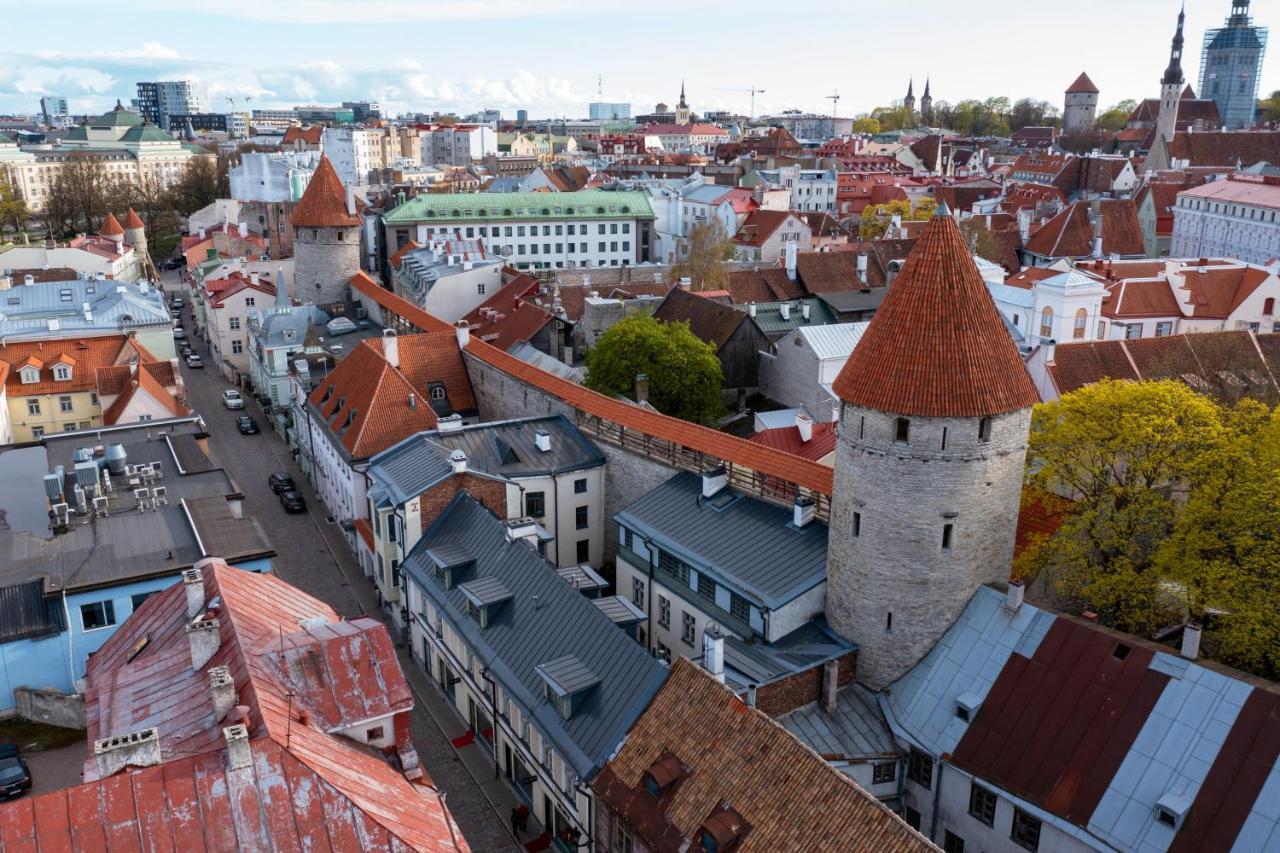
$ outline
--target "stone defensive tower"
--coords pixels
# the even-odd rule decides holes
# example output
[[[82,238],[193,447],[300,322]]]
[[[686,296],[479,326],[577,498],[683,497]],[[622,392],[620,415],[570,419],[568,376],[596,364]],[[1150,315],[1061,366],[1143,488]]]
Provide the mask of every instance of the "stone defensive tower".
[[[327,305],[346,301],[349,279],[360,270],[360,221],[351,191],[345,188],[328,158],[322,156],[313,176],[291,217],[294,233],[295,272],[294,277],[294,297],[304,304]]]
[[[928,225],[833,387],[842,401],[831,512],[826,615],[832,627],[859,645],[858,678],[874,690],[886,686],[921,659],[955,620],[979,585],[1008,578],[1014,545],[1031,412],[1039,397],[956,225],[944,204]]]
[[[1063,133],[1071,134],[1089,130],[1094,125],[1100,92],[1085,72],[1082,72],[1065,92],[1063,118]]]

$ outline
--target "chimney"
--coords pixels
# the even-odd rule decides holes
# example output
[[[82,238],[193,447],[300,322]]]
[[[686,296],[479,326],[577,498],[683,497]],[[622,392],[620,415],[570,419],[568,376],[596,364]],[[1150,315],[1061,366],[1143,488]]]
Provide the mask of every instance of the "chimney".
[[[506,537],[509,542],[524,540],[536,547],[537,543],[537,526],[535,520],[530,517],[522,517],[518,518],[508,519],[504,522],[506,530]]]
[[[252,761],[252,756],[247,727],[242,723],[223,728],[223,733],[226,746],[227,769],[232,771],[250,768]]]
[[[186,617],[189,621],[194,618],[204,610],[204,589],[201,569],[194,568],[183,571],[182,576],[186,597]]]
[[[416,400],[416,393],[410,392],[407,396],[407,401],[408,407],[411,411],[416,410],[417,403]]]
[[[709,623],[704,631],[703,640],[703,647],[704,651],[703,660],[704,668],[720,682],[724,683],[724,638],[715,623]]]
[[[793,523],[796,528],[804,528],[814,520],[816,516],[816,511],[814,499],[805,496],[801,496],[796,499],[793,505]]]
[[[551,449],[551,438],[550,433],[542,429],[538,429],[535,433],[535,444],[538,450],[543,453],[548,453]]]
[[[825,713],[835,713],[838,697],[839,661],[835,659],[824,661],[822,679],[822,706]]]
[[[748,313],[751,318],[755,318],[757,314],[757,308],[755,302],[748,303]]]
[[[446,417],[438,419],[437,428],[439,432],[452,432],[461,429],[462,425],[462,420],[461,416],[455,413]]]
[[[1093,257],[1100,260],[1103,256],[1103,232],[1104,218],[1101,209],[1101,201],[1095,199],[1091,204],[1090,210],[1093,220],[1094,231],[1093,250]]]
[[[727,472],[723,464],[715,467],[707,469],[702,472],[702,498],[710,498],[717,494],[727,486],[728,480]]]
[[[470,329],[468,324],[463,320],[459,320],[455,322],[455,332],[459,349],[465,349],[470,340]]]
[[[806,302],[801,302],[801,311],[802,319],[807,323],[810,319],[810,304]]]
[[[129,766],[140,767],[154,766],[160,763],[161,756],[158,728],[152,727],[125,734],[107,737],[95,741],[93,749],[100,777],[104,778],[113,775]]]
[[[686,276],[679,278],[678,286],[682,289],[687,291],[691,289],[691,277]]]
[[[224,665],[223,666],[211,667],[208,672],[214,709],[215,721],[222,721],[236,704],[236,695],[234,683],[229,667]]]
[[[398,339],[396,331],[392,329],[385,329],[383,332],[383,349],[385,360],[393,367],[398,369],[400,365],[398,349]]]
[[[347,214],[353,217],[356,213],[356,205],[355,203],[354,188],[348,185],[346,193],[346,202]]]
[[[796,281],[796,264],[798,245],[795,241],[790,241],[785,244],[785,266],[787,278],[792,281]]]
[[[1024,582],[1020,579],[1011,579],[1007,586],[1007,592],[1005,605],[1008,610],[1015,613],[1019,610],[1024,600],[1025,592],[1025,587]]]
[[[780,313],[781,319],[785,321],[790,319],[790,303],[786,302],[780,304]]]
[[[250,274],[250,283],[253,285],[260,285],[260,276],[259,272],[253,271]]]
[[[796,414],[795,424],[800,436],[801,442],[808,443],[812,438],[813,421],[812,417],[802,410],[798,410]]]
[[[647,374],[643,373],[638,373],[635,378],[634,389],[634,399],[637,404],[647,403],[649,396],[649,378]]]
[[[1198,657],[1202,633],[1202,627],[1199,623],[1191,622],[1186,625],[1183,632],[1181,648],[1180,652],[1181,656],[1187,659],[1193,660]]]
[[[450,454],[450,463],[455,474],[461,474],[467,471],[468,460],[464,451],[457,449]]]
[[[868,283],[867,273],[868,265],[868,255],[865,253],[859,253],[856,260],[856,271],[859,282],[865,285]]]
[[[25,286],[33,286],[35,282],[33,275],[29,274],[24,274],[23,282]]]
[[[217,618],[205,620],[201,619],[187,624],[185,628],[189,641],[193,669],[199,670],[204,667],[217,651],[220,643],[220,624]]]
[[[748,707],[755,708],[756,704],[757,685],[753,683],[749,683],[747,689],[747,694],[746,703]]]
[[[1044,363],[1053,365],[1056,347],[1056,342],[1051,339],[1042,341],[1041,348],[1044,353]]]

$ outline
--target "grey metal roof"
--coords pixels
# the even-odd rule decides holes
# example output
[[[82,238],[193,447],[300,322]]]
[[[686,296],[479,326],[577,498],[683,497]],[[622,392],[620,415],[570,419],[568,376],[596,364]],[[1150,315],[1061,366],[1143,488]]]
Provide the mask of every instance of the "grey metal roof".
[[[450,477],[453,471],[448,452],[429,439],[427,433],[416,433],[370,458],[367,474],[375,487],[379,499],[385,498],[395,505],[399,505]]]
[[[575,589],[580,590],[602,590],[608,587],[609,583],[595,571],[590,565],[582,564],[574,566],[566,567],[557,569],[557,574],[567,583]]]
[[[837,756],[847,758],[898,755],[895,742],[873,695],[864,687],[854,684],[838,692],[836,708],[833,713],[827,713],[816,702],[793,711],[778,718],[778,722],[809,747],[825,757]]]
[[[665,679],[665,668],[624,631],[599,612],[592,602],[560,578],[554,567],[524,541],[508,541],[505,524],[463,491],[449,504],[406,558],[404,568],[410,581],[419,585],[479,656],[487,661],[496,678],[568,761],[579,776],[589,779],[607,760]],[[467,581],[493,577],[503,583],[514,596],[484,628],[466,614],[464,593],[457,588],[445,590],[436,578],[427,551],[464,541],[477,562]],[[563,719],[545,696],[544,682],[536,668],[573,656],[599,679],[599,683],[584,696],[569,719]]]
[[[436,431],[422,433],[423,437],[450,451],[460,449],[467,455],[469,468],[503,477],[529,477],[596,467],[606,464],[603,454],[563,414],[543,417],[484,423],[444,432]],[[536,432],[546,430],[551,436],[551,449],[547,452],[539,451],[535,443]]]
[[[0,293],[0,336],[12,340],[48,336],[50,320],[57,320],[59,332],[118,332],[123,328],[171,324],[171,318],[162,294],[145,284],[130,284],[111,280],[77,279],[63,282],[46,282],[29,286],[16,286]],[[90,317],[85,317],[84,304],[89,306]]]
[[[43,593],[43,583],[38,580],[0,588],[0,644],[27,638],[59,633],[65,628],[64,613],[59,598],[46,599]]]
[[[560,695],[573,695],[598,684],[601,680],[576,655],[568,655],[535,667],[535,671]]]
[[[505,601],[511,598],[511,591],[499,579],[492,577],[484,577],[467,583],[459,584],[459,588],[470,601],[478,606],[484,606]]]
[[[1035,307],[1035,296],[1034,291],[1009,285],[987,282],[987,288],[995,301],[1030,309]]]
[[[855,346],[865,332],[870,321],[852,323],[843,323],[799,328],[793,333],[803,339],[819,359],[846,358],[852,353]],[[778,345],[780,350],[785,343],[791,342],[785,337]]]
[[[581,368],[572,367],[540,350],[525,341],[521,341],[507,351],[513,356],[574,383],[581,384],[585,378],[585,371]]]
[[[687,192],[683,195],[684,200],[697,203],[715,204],[730,194],[735,187],[715,184],[704,184]]]
[[[840,291],[831,291],[818,294],[818,298],[825,302],[832,310],[838,313],[854,311],[865,311],[878,309],[886,296],[889,288],[885,287],[872,287],[867,289]]]
[[[439,541],[424,550],[424,556],[431,560],[434,565],[441,568],[449,568],[464,565],[475,559],[471,550],[460,542]]]
[[[854,649],[854,645],[831,630],[823,617],[818,616],[805,623],[784,637],[772,643],[746,642],[734,636],[726,636],[724,651],[726,681],[741,691],[751,684],[766,684],[817,667]]]
[[[625,597],[615,595],[591,600],[597,609],[616,624],[623,625],[631,624],[646,619],[646,613]]]
[[[702,498],[701,476],[684,471],[672,477],[615,515],[613,518],[699,570],[704,570],[731,588],[769,608],[776,608],[825,580],[828,533],[826,525],[815,521],[803,528],[794,528],[792,510],[733,491],[732,501],[719,508]]]
[[[312,304],[287,308],[274,308],[260,312],[260,333],[256,336],[261,338],[265,347],[270,348],[291,345],[301,346],[307,339],[308,333],[313,325],[322,325],[328,322],[330,318],[325,312]]]

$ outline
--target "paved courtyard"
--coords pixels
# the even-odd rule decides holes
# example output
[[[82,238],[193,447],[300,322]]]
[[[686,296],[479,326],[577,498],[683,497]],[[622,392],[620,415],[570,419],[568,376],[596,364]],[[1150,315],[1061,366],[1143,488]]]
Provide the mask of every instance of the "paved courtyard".
[[[331,605],[343,617],[368,616],[386,621],[378,607],[373,586],[364,577],[338,526],[327,521],[324,507],[307,482],[283,440],[269,428],[261,407],[248,396],[245,412],[227,410],[221,403],[222,390],[231,387],[209,361],[209,349],[198,339],[192,343],[207,365],[202,369],[181,368],[190,406],[205,419],[213,461],[224,468],[245,496],[245,512],[258,520],[277,553],[273,563],[278,577]],[[465,728],[409,654],[403,643],[398,644],[401,661],[417,698],[413,730],[422,763],[435,784],[446,793],[446,801],[473,851],[517,850],[508,825],[512,798],[501,782],[494,782],[493,761],[476,754],[478,746],[463,747],[461,756],[449,741]],[[267,484],[267,477],[274,471],[289,471],[305,496],[310,510],[302,514],[286,514]],[[236,430],[235,418],[244,413],[255,418],[263,432],[244,437]],[[189,305],[184,312],[184,324],[189,331],[192,327]]]

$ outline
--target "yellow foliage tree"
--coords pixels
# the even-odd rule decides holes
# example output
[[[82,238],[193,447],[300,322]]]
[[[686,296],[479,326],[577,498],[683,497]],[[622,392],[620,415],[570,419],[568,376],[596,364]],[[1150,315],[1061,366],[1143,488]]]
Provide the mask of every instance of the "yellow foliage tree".
[[[916,220],[926,220],[932,216],[937,206],[936,200],[929,196],[922,196],[913,204],[909,199],[896,199],[880,205],[868,205],[862,212],[859,232],[862,239],[878,239],[884,235],[894,215],[900,216],[903,221]]]

